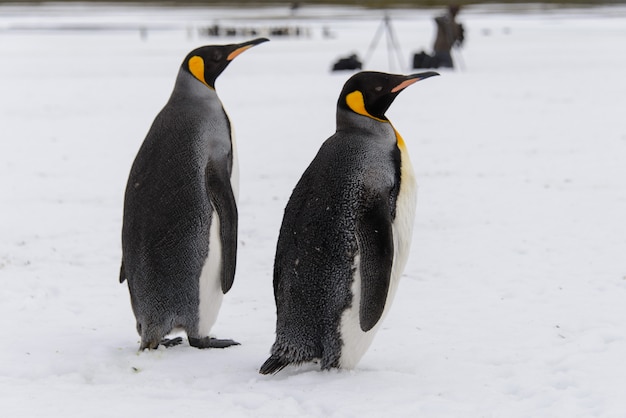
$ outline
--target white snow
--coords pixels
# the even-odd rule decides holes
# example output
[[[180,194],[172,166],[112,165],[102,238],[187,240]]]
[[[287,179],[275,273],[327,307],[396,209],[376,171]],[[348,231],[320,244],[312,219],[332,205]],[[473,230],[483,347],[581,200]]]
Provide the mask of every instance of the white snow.
[[[2,4],[0,14],[0,316],[5,338],[0,347],[0,411],[6,417],[159,416],[174,413],[204,416],[273,417],[419,416],[424,417],[622,417],[626,410],[626,130],[623,113],[626,108],[626,8],[554,9],[536,6],[527,11],[497,6],[467,8],[459,16],[468,29],[466,47],[455,57],[462,68],[413,85],[400,95],[387,114],[407,142],[419,187],[412,250],[393,305],[370,348],[354,371],[320,372],[310,365],[268,377],[257,374],[274,340],[273,256],[283,210],[295,183],[323,141],[334,132],[335,102],[348,73],[329,73],[333,61],[354,51],[364,57],[382,19],[382,11],[341,8],[303,8],[292,18],[286,8],[236,10],[203,8],[185,9],[45,5],[29,7]],[[229,43],[235,40],[198,37],[196,29],[220,19],[224,24],[265,27],[275,24],[300,25],[311,34],[306,38],[276,38],[239,56],[218,80],[217,89],[237,131],[241,179],[239,252],[235,285],[226,296],[212,334],[243,343],[224,350],[198,350],[187,345],[137,353],[139,343],[126,285],[118,283],[123,192],[132,160],[151,123],[170,95],[179,64],[189,50],[206,43]],[[389,15],[404,58],[432,44],[434,10],[392,10]],[[366,68],[405,73],[409,69],[389,68],[386,41],[382,36]]]

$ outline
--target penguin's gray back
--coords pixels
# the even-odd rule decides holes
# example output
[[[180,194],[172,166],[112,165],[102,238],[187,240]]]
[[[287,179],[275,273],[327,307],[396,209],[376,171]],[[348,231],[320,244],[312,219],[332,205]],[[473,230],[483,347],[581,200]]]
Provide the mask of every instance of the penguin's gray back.
[[[213,173],[230,179],[233,163],[233,154],[230,141],[230,124],[214,89],[196,87],[198,82],[188,73],[181,70],[169,101],[155,119],[133,163],[125,195],[124,222],[122,234],[123,246],[123,278],[128,279],[133,309],[137,318],[137,326],[143,340],[158,340],[175,328],[182,328],[193,337],[198,336],[201,276],[209,254],[210,235],[217,217],[207,193],[207,177]],[[219,303],[214,309],[216,316]]]
[[[295,188],[286,208],[277,248],[274,275],[274,281],[277,309],[277,337],[271,353],[295,363],[321,358],[322,368],[351,367],[353,354],[346,352],[346,329],[359,328],[359,301],[352,298],[354,282],[361,268],[359,259],[360,245],[357,224],[359,216],[382,198],[387,199],[391,217],[395,216],[395,208],[399,187],[399,162],[400,156],[393,127],[389,124],[340,111],[338,115],[338,131],[324,143]],[[356,311],[356,324],[348,323],[352,311]]]

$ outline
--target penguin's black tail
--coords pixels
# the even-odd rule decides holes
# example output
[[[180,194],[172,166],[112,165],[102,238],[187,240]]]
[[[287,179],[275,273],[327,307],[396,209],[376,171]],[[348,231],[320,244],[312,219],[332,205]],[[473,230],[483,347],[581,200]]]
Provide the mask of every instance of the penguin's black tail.
[[[271,355],[260,368],[259,373],[264,375],[271,374],[276,374],[291,363],[282,358],[274,355]]]

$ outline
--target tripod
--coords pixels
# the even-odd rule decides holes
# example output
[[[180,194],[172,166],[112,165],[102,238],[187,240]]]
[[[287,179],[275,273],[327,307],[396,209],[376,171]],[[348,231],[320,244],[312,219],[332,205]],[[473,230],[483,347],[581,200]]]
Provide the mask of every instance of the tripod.
[[[399,71],[402,71],[404,67],[402,63],[401,52],[391,24],[391,20],[386,12],[383,20],[379,26],[369,47],[364,62],[367,63],[370,59],[384,31],[386,33],[387,50],[389,66],[389,70],[392,71],[394,66],[393,61],[393,53],[394,51],[399,65]]]

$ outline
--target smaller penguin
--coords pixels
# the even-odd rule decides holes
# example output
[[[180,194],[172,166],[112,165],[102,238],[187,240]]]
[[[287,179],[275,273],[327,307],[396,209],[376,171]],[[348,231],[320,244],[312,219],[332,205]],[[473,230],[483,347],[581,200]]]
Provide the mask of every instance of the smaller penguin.
[[[385,115],[397,95],[411,84],[438,74],[434,71],[408,75],[398,75],[376,72],[360,72],[351,77],[345,84],[337,102],[336,133],[325,141],[295,187],[286,207],[276,249],[273,284],[277,312],[276,339],[271,349],[271,355],[260,368],[261,375],[277,373],[288,365],[320,360],[322,370],[337,368],[353,369],[369,346],[391,304],[409,253],[416,200],[416,183],[404,141]]]
[[[180,329],[186,332],[190,345],[198,348],[227,347],[238,343],[230,339],[222,340],[210,337],[208,333],[216,320],[223,296],[233,285],[236,262],[238,213],[236,200],[238,191],[238,163],[234,137],[229,119],[215,90],[215,80],[236,56],[249,48],[269,40],[263,37],[239,44],[203,46],[190,52],[181,65],[170,99],[155,119],[132,165],[125,193],[122,234],[122,261],[120,271],[120,283],[127,281],[138,333],[141,337],[140,350],[180,344],[182,338],[168,339],[163,338],[174,330]]]

